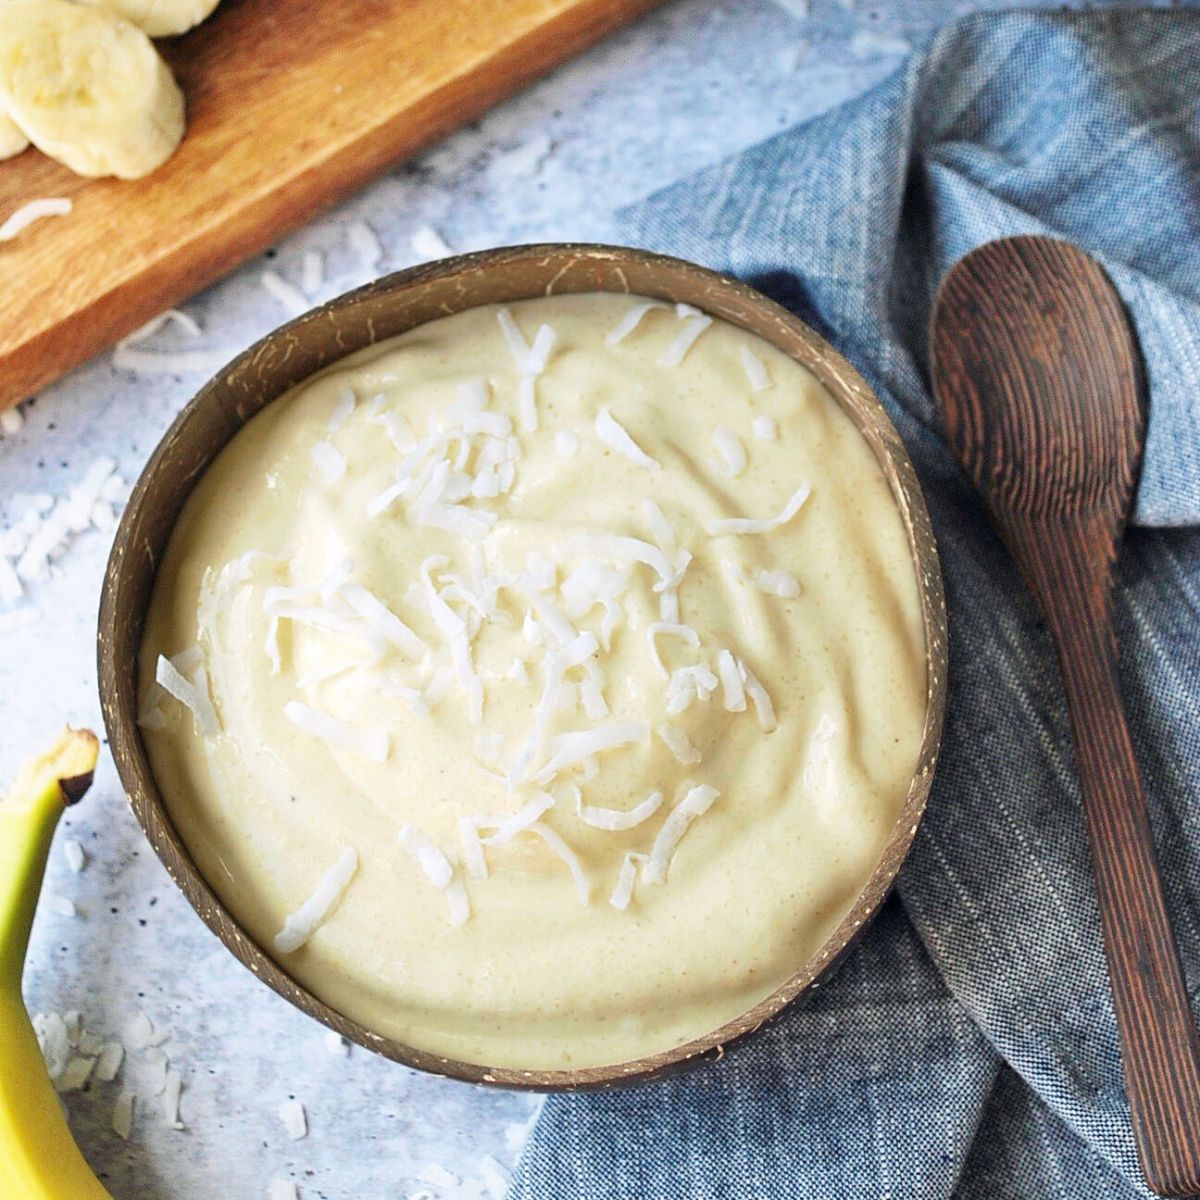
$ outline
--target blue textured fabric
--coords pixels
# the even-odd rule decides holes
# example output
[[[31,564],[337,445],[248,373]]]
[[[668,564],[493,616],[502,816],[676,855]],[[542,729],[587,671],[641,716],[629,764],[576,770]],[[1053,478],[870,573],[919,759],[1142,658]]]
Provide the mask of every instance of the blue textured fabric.
[[[1061,688],[1047,634],[1013,566],[938,436],[926,379],[926,327],[936,281],[969,248],[997,236],[1036,230],[1071,238],[1101,258],[1133,314],[1152,390],[1149,441],[1136,512],[1119,571],[1116,605],[1124,693],[1144,774],[1170,906],[1195,1004],[1200,977],[1200,530],[1200,384],[1200,12],[1108,10],[1102,13],[986,15],[949,25],[875,91],[676,186],[625,214],[628,240],[734,272],[786,304],[830,338],[877,387],[919,467],[942,551],[951,619],[951,690],[943,755],[927,817],[893,899],[836,976],[777,1023],[716,1063],[667,1082],[608,1095],[549,1098],[512,1190],[522,1200],[708,1200],[822,1197],[1118,1197],[1147,1195],[1136,1166]]]

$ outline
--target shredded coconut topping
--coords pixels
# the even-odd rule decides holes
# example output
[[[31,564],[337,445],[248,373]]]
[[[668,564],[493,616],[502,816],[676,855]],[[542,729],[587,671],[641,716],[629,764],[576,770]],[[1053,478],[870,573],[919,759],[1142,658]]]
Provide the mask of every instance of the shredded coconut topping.
[[[400,840],[404,848],[417,862],[428,881],[435,887],[441,889],[448,887],[454,875],[453,866],[441,849],[416,828],[406,824],[401,827],[399,834]]]
[[[596,435],[611,449],[621,454],[636,464],[648,470],[658,472],[661,468],[661,464],[643,451],[637,444],[625,428],[614,419],[607,407],[602,407],[595,420]]]
[[[622,810],[592,806],[584,803],[581,792],[576,788],[576,806],[578,818],[586,824],[605,831],[624,831],[634,828],[648,819],[656,813],[664,800],[661,792],[655,791],[632,809]]]
[[[660,365],[666,367],[675,367],[682,363],[688,352],[700,336],[712,323],[712,318],[702,314],[687,316],[685,328],[658,359]],[[697,310],[691,310],[694,314]]]
[[[634,332],[646,314],[655,309],[666,309],[670,307],[662,302],[648,301],[635,304],[606,336],[606,343],[610,346],[617,345]]]
[[[48,217],[68,215],[72,211],[73,205],[71,200],[66,198],[33,199],[15,210],[0,226],[0,242],[13,240],[28,227],[38,221]]]
[[[187,679],[172,661],[160,654],[156,667],[156,683],[191,711],[200,732],[204,737],[215,737],[220,731],[220,723],[207,691],[207,675],[202,665],[194,667],[191,681]]]
[[[747,465],[747,454],[736,434],[729,428],[719,425],[714,432],[714,443],[721,458],[725,474],[734,477],[740,475]]]
[[[337,448],[329,441],[321,441],[314,444],[311,450],[311,457],[328,482],[337,482],[345,475],[347,466],[345,458]]]
[[[353,847],[347,847],[319,882],[314,892],[297,911],[289,915],[274,941],[275,949],[281,953],[291,953],[303,946],[330,916],[347,888],[358,868],[358,853]]]
[[[786,524],[796,515],[810,495],[810,487],[805,483],[794,492],[783,509],[777,517],[761,519],[743,518],[731,518],[709,522],[708,529],[710,535],[715,536],[726,534],[756,534],[769,532]]]
[[[672,811],[658,833],[644,870],[644,877],[647,883],[665,883],[677,848],[693,820],[708,811],[714,801],[720,794],[718,790],[708,785],[697,785],[689,788],[683,798]]]
[[[748,346],[744,345],[741,348],[741,359],[751,390],[756,393],[767,390],[773,385],[766,366]]]

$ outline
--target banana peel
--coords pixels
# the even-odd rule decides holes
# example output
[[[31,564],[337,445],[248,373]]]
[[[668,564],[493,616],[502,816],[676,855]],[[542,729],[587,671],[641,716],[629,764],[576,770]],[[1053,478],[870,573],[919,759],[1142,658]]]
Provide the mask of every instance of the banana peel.
[[[42,1054],[22,997],[21,978],[36,905],[54,831],[66,807],[78,801],[90,787],[98,753],[97,737],[89,731],[67,728],[46,752],[27,763],[0,805],[0,1196],[7,1200],[113,1200],[91,1170],[74,1141],[56,1093],[45,1068]]]

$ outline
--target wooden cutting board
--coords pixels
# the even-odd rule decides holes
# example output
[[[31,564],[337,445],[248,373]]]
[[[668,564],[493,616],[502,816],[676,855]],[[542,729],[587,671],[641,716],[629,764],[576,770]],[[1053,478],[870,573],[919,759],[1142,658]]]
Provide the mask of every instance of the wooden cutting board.
[[[16,403],[247,259],[403,158],[475,116],[652,4],[656,0],[225,0],[213,17],[181,39],[160,44],[188,98],[188,134],[175,156],[156,173],[138,182],[81,179],[33,150],[0,165],[0,221],[31,198],[67,196],[75,203],[72,214],[39,222],[0,247],[0,409]]]

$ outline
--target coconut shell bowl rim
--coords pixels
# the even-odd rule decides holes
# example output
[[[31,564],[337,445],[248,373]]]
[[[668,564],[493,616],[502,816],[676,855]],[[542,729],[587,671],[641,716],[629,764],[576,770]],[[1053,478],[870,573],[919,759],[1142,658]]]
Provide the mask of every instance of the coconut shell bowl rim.
[[[289,1002],[353,1042],[413,1068],[473,1083],[536,1091],[569,1091],[632,1085],[721,1056],[819,983],[853,944],[883,903],[911,846],[928,798],[939,748],[946,697],[947,623],[939,561],[926,506],[911,460],[877,397],[859,373],[823,338],[785,309],[736,279],[685,261],[636,249],[584,244],[549,244],[493,249],[402,270],[330,301],[271,332],[239,355],[205,384],[178,415],[147,462],[121,518],[104,578],[99,618],[98,669],[103,716],[118,772],[137,820],[164,867],[203,921],[244,965]],[[911,786],[875,869],[848,913],[816,955],[753,1007],[704,1036],[667,1050],[608,1066],[533,1070],[493,1067],[445,1058],[378,1034],[334,1010],[290,976],[244,931],[201,874],[175,828],[155,782],[136,721],[138,649],[156,571],[178,514],[197,480],[246,420],[288,389],[346,355],[433,319],[472,307],[555,294],[608,291],[692,305],[766,339],[812,372],[848,414],[871,448],[887,479],[905,527],[919,590],[925,640],[928,702],[922,741]]]

